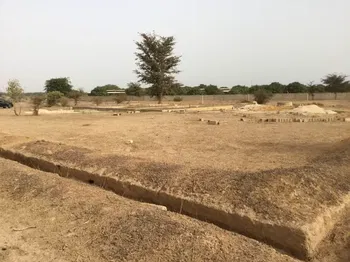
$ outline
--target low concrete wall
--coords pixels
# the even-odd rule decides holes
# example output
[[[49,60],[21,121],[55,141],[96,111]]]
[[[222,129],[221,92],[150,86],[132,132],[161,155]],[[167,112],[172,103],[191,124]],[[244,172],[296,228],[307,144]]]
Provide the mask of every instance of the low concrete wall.
[[[254,94],[248,94],[246,95],[242,94],[238,94],[236,95],[200,95],[168,96],[164,96],[163,101],[166,102],[174,102],[174,97],[180,97],[184,100],[181,101],[188,102],[199,103],[209,101],[217,102],[242,101],[254,101]],[[350,93],[338,93],[336,97],[334,93],[316,93],[313,98],[310,94],[304,93],[281,93],[273,95],[272,101],[296,101],[329,100],[350,100]],[[157,100],[155,97],[152,98],[148,96],[137,97],[135,96],[127,96],[128,101],[143,101],[150,102],[154,101],[156,104]],[[114,96],[109,96],[105,97],[102,97],[104,101],[108,101],[112,102]],[[91,101],[92,97],[84,97],[81,101]]]

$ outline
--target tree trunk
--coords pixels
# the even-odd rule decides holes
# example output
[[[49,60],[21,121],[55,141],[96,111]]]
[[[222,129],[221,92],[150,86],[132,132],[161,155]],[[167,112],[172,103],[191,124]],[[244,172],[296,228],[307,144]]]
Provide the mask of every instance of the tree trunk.
[[[13,107],[14,113],[16,116],[20,116],[21,114],[21,109],[22,109],[20,104],[19,109],[19,111],[17,111],[16,106],[14,103]]]
[[[38,108],[34,108],[33,111],[33,116],[38,116],[39,114],[39,109]]]
[[[162,96],[160,96],[162,95],[158,96],[158,104],[162,104]]]

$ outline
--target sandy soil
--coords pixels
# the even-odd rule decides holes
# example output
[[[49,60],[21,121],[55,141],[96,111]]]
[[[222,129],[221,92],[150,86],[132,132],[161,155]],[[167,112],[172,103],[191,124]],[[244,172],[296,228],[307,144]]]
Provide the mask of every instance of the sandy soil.
[[[272,248],[253,240],[225,231],[206,223],[196,221],[183,216],[160,210],[155,207],[125,199],[98,188],[32,169],[10,161],[0,159],[0,261],[11,262],[33,261],[37,262],[58,261],[62,262],[85,261],[225,261],[240,261],[253,262],[276,261],[291,262],[296,260],[280,253]]]
[[[10,112],[0,111],[1,132],[18,136],[25,136],[35,140],[41,139],[90,148],[95,151],[142,158],[152,161],[185,165],[200,168],[217,168],[225,170],[247,172],[266,170],[277,168],[290,168],[302,166],[333,144],[347,137],[350,132],[350,124],[338,122],[330,123],[297,123],[263,124],[239,122],[239,117],[229,113],[202,113],[198,114],[148,113],[115,117],[108,113],[103,113],[64,115],[48,115],[37,117],[28,116],[16,117]],[[221,126],[211,126],[197,120],[200,118],[219,120],[223,122]],[[133,140],[132,144],[127,142]]]
[[[340,198],[350,192],[349,161],[350,144],[347,139],[350,134],[350,124],[343,122],[319,123],[285,123],[263,124],[240,122],[240,117],[236,113],[202,112],[197,114],[147,113],[115,117],[108,113],[99,113],[64,115],[49,115],[37,117],[28,116],[16,117],[8,110],[1,110],[0,115],[1,126],[0,135],[0,146],[6,146],[56,160],[100,171],[109,175],[140,182],[150,187],[164,190],[229,210],[239,210],[265,220],[290,224],[301,225],[311,221],[329,207],[340,203]],[[334,237],[327,238],[321,246],[317,261],[344,261],[349,255],[349,236],[345,233],[349,226],[349,221],[344,219],[333,231]],[[222,121],[220,126],[211,126],[199,121],[199,118]]]

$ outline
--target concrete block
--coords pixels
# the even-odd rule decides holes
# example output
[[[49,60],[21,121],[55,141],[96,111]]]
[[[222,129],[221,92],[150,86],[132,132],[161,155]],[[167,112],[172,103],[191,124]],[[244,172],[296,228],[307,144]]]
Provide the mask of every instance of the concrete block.
[[[208,119],[208,124],[211,125],[218,125],[221,123],[219,121],[209,120]]]

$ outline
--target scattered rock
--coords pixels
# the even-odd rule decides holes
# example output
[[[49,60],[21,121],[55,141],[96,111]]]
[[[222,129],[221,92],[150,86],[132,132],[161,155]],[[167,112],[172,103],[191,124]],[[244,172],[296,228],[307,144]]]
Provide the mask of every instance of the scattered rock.
[[[134,111],[135,114],[142,113],[139,111]]]
[[[346,122],[350,122],[350,118],[345,118],[344,121]]]
[[[113,116],[121,116],[121,113],[113,113]]]
[[[50,155],[54,154],[53,153],[51,150],[47,150],[47,154]]]
[[[134,141],[132,140],[128,140],[127,143],[129,144],[133,144]]]
[[[254,105],[258,105],[257,101],[253,101],[252,104]]]
[[[206,120],[204,118],[200,118],[200,119],[198,120],[202,122]]]

